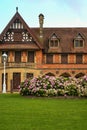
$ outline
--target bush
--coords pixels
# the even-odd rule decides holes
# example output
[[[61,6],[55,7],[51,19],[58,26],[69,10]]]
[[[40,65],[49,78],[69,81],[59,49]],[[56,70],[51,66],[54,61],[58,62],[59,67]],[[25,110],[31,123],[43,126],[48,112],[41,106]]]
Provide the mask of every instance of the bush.
[[[71,84],[67,86],[66,89],[66,94],[70,96],[78,96],[78,92],[76,86],[73,84]]]
[[[31,79],[27,79],[23,82],[20,85],[20,94],[22,95],[26,95],[41,96],[65,96],[63,95],[70,96],[80,96],[87,97],[87,76],[82,77],[77,79],[76,78],[68,77],[70,78],[60,77],[46,76],[42,77],[38,76],[39,77],[35,77]]]

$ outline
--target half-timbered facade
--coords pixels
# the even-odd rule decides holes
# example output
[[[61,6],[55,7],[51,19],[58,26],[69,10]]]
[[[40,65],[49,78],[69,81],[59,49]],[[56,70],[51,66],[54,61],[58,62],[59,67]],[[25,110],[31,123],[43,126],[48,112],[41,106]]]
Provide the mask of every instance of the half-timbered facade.
[[[0,92],[2,92],[3,78],[3,65],[2,54],[5,52],[8,56],[6,64],[6,88],[8,92],[12,91],[16,91],[20,82],[24,80],[25,78],[29,78],[34,76],[43,75],[50,75],[59,76],[63,75],[64,76],[68,76],[79,77],[87,74],[87,28],[44,28],[43,25],[44,21],[44,17],[42,13],[39,16],[39,22],[40,26],[36,28],[30,28],[26,23],[17,10],[15,14],[11,20],[0,35]]]

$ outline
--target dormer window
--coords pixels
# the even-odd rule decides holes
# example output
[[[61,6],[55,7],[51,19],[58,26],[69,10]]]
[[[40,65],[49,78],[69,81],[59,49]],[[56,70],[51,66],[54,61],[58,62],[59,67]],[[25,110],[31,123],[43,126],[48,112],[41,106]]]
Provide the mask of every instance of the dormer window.
[[[75,47],[83,47],[83,40],[75,40],[75,41],[74,45],[75,43]]]
[[[84,40],[82,36],[80,35],[82,34],[78,34],[78,35],[74,40],[74,47],[84,47]]]
[[[55,32],[49,39],[49,47],[51,48],[55,48],[59,46],[59,40],[56,35]]]

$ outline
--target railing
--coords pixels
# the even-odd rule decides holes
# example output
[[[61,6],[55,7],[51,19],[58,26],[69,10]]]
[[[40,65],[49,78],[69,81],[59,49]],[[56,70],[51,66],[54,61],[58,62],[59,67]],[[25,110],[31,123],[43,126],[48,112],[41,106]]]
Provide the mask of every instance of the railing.
[[[29,62],[25,63],[22,62],[18,63],[15,62],[11,63],[7,62],[6,64],[6,68],[51,68],[64,69],[74,69],[72,68],[77,69],[83,69],[81,68],[87,69],[87,64],[44,64],[30,63]],[[0,68],[1,70],[4,66],[3,63],[0,63]]]
[[[11,67],[12,68],[17,67],[21,68],[22,67],[35,68],[36,64],[35,63],[31,63],[27,62],[29,63],[6,63],[6,67]],[[3,63],[0,63],[0,68],[4,67],[3,66]]]

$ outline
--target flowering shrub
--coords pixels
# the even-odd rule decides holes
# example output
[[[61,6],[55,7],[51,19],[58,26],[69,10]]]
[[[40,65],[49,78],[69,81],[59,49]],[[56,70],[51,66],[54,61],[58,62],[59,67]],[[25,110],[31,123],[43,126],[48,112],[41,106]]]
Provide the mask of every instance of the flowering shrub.
[[[46,76],[42,77],[38,76],[39,77],[35,77],[31,79],[27,79],[23,82],[20,85],[20,94],[23,95],[44,96],[81,96],[79,97],[83,96],[86,97],[87,95],[87,76],[82,77],[80,78],[64,77],[60,77]]]

